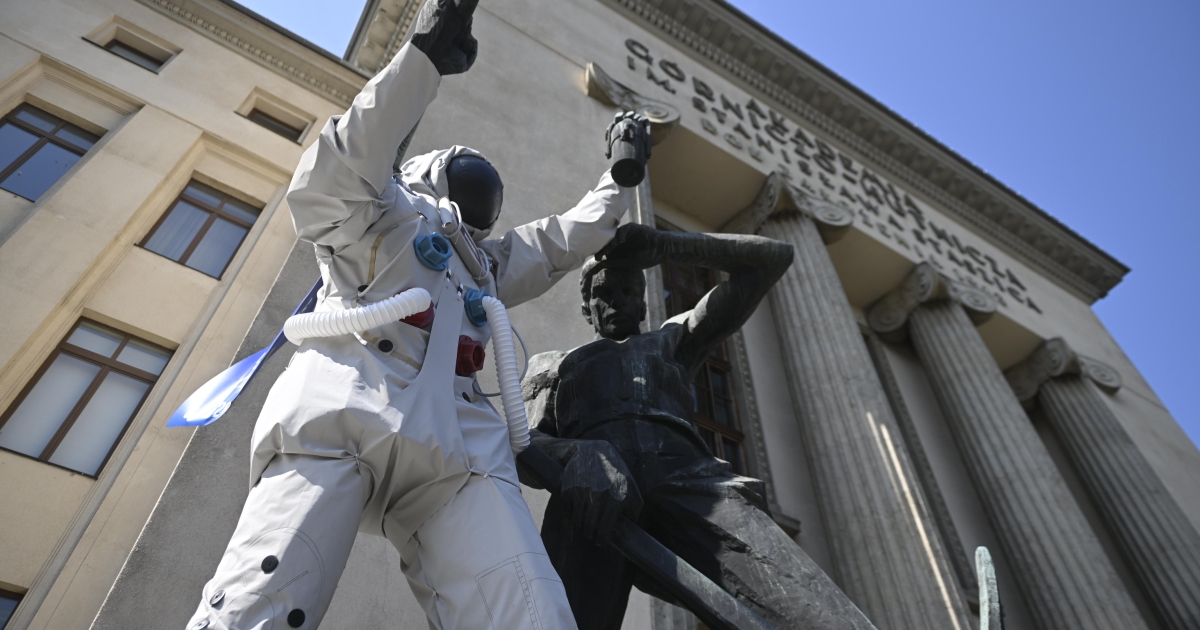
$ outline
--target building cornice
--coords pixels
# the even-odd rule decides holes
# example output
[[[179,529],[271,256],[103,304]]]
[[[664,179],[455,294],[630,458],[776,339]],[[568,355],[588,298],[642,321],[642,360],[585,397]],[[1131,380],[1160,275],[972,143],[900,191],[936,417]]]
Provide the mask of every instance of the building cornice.
[[[423,0],[368,0],[346,51],[345,58],[352,64],[372,74],[381,70],[399,50]]]
[[[370,75],[237,3],[226,0],[138,0],[144,4],[199,32],[222,45],[341,106],[347,107],[366,82]]]
[[[801,118],[807,124],[829,135],[935,202],[958,219],[1066,289],[1090,303],[1106,295],[1130,269],[1123,264],[921,130],[722,0],[599,0],[638,21],[722,73],[744,89]]]
[[[922,194],[971,229],[1089,304],[1106,295],[1130,271],[1125,265],[841,77],[722,0],[598,0],[649,28],[751,93],[851,149],[913,190]],[[399,48],[421,2],[417,0],[369,0],[347,51],[347,59],[368,73],[380,70]]]

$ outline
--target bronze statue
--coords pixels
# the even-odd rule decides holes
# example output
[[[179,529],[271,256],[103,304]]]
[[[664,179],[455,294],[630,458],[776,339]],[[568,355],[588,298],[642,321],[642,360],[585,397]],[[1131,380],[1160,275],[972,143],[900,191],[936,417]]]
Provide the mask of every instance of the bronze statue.
[[[672,598],[607,544],[615,521],[623,512],[654,537],[779,629],[865,629],[873,627],[847,597],[769,516],[761,481],[733,474],[730,465],[712,455],[690,420],[693,401],[690,383],[708,354],[747,320],[766,293],[792,263],[791,246],[759,236],[665,232],[634,224],[622,226],[613,241],[585,264],[582,275],[583,313],[601,338],[569,352],[550,352],[534,356],[523,388],[534,430],[531,441],[563,466],[562,492],[551,497],[543,522],[542,538],[563,583],[580,630],[616,630],[621,626],[631,586],[671,602]],[[640,334],[639,325],[646,315],[644,269],[669,261],[726,271],[729,277],[706,294],[692,310],[669,319],[659,330]]]

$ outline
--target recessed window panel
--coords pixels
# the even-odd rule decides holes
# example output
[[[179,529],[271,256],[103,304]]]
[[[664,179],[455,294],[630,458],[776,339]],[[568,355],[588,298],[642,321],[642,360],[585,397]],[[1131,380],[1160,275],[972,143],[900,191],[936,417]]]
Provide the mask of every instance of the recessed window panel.
[[[82,320],[56,348],[39,374],[27,385],[7,412],[0,416],[0,447],[88,475],[96,475],[139,408],[157,377],[163,370],[171,354],[168,350],[93,322]]]
[[[0,630],[4,628],[10,619],[16,608],[21,600],[21,596],[4,590],[0,590]]]
[[[702,426],[698,427],[698,431],[705,443],[714,454],[719,453],[718,444],[715,432]]]
[[[189,258],[186,264],[193,268],[215,277],[219,276],[247,233],[247,229],[220,218],[216,218]]]
[[[183,257],[209,218],[211,214],[185,201],[178,201],[145,244],[145,248],[177,261]]]
[[[54,144],[45,144],[40,148],[20,166],[0,182],[0,188],[34,201],[59,180],[80,158],[80,154]]]
[[[99,137],[69,123],[54,133],[55,137],[71,143],[85,150],[91,148],[99,139]]]
[[[722,438],[722,451],[723,459],[730,463],[734,471],[740,474],[745,471],[742,453],[742,447],[740,443],[729,438]]]
[[[211,187],[192,180],[185,189],[184,194],[193,199],[208,207],[213,208],[219,207],[226,196],[225,194]]]
[[[147,343],[136,340],[130,340],[116,358],[119,362],[155,375],[160,375],[170,357],[170,353],[162,349]]]
[[[141,246],[213,277],[220,277],[262,210],[209,186],[194,181],[189,184],[164,217],[143,240]]]
[[[19,452],[34,457],[40,456],[55,434],[62,423],[66,420],[101,370],[101,366],[70,355],[60,354],[54,360],[16,410],[0,429],[0,447]]]
[[[164,62],[155,58],[139,50],[120,41],[114,39],[104,46],[105,49],[122,58],[153,72],[157,72]]]
[[[105,357],[111,357],[120,346],[124,338],[122,334],[100,326],[84,322],[83,321],[67,339],[68,344],[96,353]]]
[[[110,370],[49,459],[51,463],[82,472],[89,475],[94,475],[124,430],[125,426],[136,410],[151,384]],[[108,445],[107,450],[99,445]]]
[[[98,141],[99,137],[42,110],[24,103],[0,120],[0,188],[31,200],[36,200],[49,189]]]
[[[294,141],[298,141],[304,130],[290,125],[255,108],[246,116],[252,121],[282,136]]]
[[[49,132],[53,132],[63,121],[57,117],[44,111],[28,105],[23,105],[13,112],[13,117],[22,122],[26,123],[39,130]]]
[[[222,208],[224,212],[251,224],[255,222],[259,214],[260,210],[249,204],[230,198],[226,202]]]
[[[39,140],[37,136],[10,123],[5,123],[0,128],[0,170],[4,170],[25,153]]]

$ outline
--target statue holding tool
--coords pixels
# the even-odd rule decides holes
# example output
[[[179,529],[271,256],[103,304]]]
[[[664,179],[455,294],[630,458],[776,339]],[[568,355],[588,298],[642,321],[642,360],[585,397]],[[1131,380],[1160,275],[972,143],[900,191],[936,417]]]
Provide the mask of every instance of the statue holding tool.
[[[742,326],[792,261],[791,246],[758,236],[667,232],[632,223],[621,227],[612,241],[584,265],[581,282],[584,314],[601,339],[567,352],[544,353],[534,357],[524,387],[533,423],[533,445],[563,466],[559,491],[549,502],[541,532],[551,559],[564,582],[579,628],[586,630],[620,629],[631,587],[686,605],[704,619],[705,605],[653,575],[655,567],[626,552],[619,538],[629,535],[628,519],[759,616],[742,621],[717,621],[725,628],[773,628],[866,629],[873,626],[826,575],[768,516],[761,481],[733,474],[729,465],[713,456],[691,423],[692,379],[710,352]],[[667,321],[659,330],[641,334],[638,328],[646,313],[644,269],[667,262],[718,269],[729,276],[701,298],[694,308]]]

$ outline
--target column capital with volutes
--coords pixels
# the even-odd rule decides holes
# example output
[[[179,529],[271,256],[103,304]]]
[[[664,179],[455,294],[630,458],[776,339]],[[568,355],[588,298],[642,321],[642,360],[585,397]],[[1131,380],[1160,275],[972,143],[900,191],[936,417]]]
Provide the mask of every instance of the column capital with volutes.
[[[955,302],[962,306],[973,323],[980,325],[989,319],[997,309],[997,300],[986,292],[953,280],[937,271],[930,263],[924,262],[917,265],[901,285],[877,301],[867,311],[867,321],[872,330],[887,339],[902,339],[906,334],[906,326],[910,314],[923,303],[943,300]]]
[[[1057,337],[1043,342],[1027,359],[1006,371],[1005,376],[1020,401],[1025,405],[1033,401],[1042,385],[1051,379],[1066,375],[1080,375],[1088,378],[1103,390],[1109,393],[1114,393],[1121,387],[1122,383],[1119,373],[1109,365],[1075,352],[1063,338]]]
[[[722,232],[732,233],[755,234],[770,217],[798,213],[812,220],[816,225],[823,242],[828,245],[842,238],[853,223],[854,216],[851,210],[813,196],[794,186],[780,172],[772,172],[765,180],[754,201],[735,215],[721,228]]]

